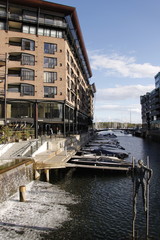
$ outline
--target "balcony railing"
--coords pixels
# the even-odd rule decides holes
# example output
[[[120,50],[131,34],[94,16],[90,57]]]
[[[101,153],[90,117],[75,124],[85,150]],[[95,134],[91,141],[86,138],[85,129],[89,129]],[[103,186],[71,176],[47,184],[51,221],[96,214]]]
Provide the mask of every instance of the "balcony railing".
[[[9,13],[9,15],[8,16],[10,20],[17,20],[21,21],[22,19],[22,15],[14,13]]]

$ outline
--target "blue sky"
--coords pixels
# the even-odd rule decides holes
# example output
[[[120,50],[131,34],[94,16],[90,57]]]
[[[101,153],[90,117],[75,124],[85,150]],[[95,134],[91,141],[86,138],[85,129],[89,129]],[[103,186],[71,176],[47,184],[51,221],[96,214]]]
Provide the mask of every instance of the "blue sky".
[[[75,7],[77,12],[86,47],[88,53],[93,74],[93,76],[90,80],[91,83],[95,82],[97,90],[95,98],[95,111],[94,115],[95,121],[117,121],[124,122],[141,123],[141,115],[140,96],[154,89],[154,77],[160,70],[160,15],[159,11],[160,7],[160,0],[101,0],[97,1],[93,0],[56,0],[52,2]]]

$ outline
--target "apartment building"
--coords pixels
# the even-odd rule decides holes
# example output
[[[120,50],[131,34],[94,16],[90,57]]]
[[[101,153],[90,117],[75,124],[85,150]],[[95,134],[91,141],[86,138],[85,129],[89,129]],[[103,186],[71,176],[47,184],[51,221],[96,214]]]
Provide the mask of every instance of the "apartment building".
[[[92,75],[91,69],[82,34],[79,22],[75,8],[41,0],[0,0],[0,34],[1,38],[0,49],[0,124],[28,124],[35,129],[35,135],[49,133],[74,133],[85,130],[92,126],[93,116],[93,103],[94,95],[96,91],[95,84],[90,84],[89,80]]]
[[[147,130],[154,129],[160,129],[160,71],[155,77],[155,89],[152,91],[140,97],[142,113],[142,125],[144,129],[149,129]]]

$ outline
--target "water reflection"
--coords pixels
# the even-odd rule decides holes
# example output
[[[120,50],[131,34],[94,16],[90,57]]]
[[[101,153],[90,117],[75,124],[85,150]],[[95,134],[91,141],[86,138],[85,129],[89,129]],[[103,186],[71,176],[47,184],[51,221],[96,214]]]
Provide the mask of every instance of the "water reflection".
[[[49,233],[46,239],[54,239],[58,240],[61,239],[74,240],[72,239],[81,240],[94,240],[92,239],[101,240],[114,240],[118,239],[121,240],[132,239],[132,199],[133,193],[132,191],[133,187],[131,178],[125,175],[109,173],[105,171],[86,170],[82,169],[77,169],[60,178],[57,184],[68,193],[73,193],[78,200],[78,204],[67,206],[71,213],[72,220],[65,223],[61,229],[57,229],[54,233]],[[130,154],[129,159],[133,156],[137,159],[146,159],[148,155],[150,158],[150,166],[153,170],[154,174],[150,186],[150,239],[156,240],[160,239],[160,228],[157,227],[160,221],[160,209],[159,205],[160,199],[160,193],[159,188],[160,184],[159,151],[159,144],[139,138],[125,135],[118,136],[120,143]],[[137,210],[137,217],[136,226],[138,239],[145,239],[145,216],[143,208],[141,189],[138,195]]]

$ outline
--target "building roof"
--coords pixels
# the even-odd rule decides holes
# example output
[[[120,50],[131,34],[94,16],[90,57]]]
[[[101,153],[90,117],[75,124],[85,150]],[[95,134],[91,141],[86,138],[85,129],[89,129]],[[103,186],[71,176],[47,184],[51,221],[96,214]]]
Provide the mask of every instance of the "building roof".
[[[83,54],[85,59],[88,70],[90,77],[92,76],[92,73],[89,61],[87,52],[86,50],[84,41],[78,18],[76,10],[76,8],[69,6],[59,4],[42,0],[8,0],[9,3],[13,3],[21,5],[35,7],[39,7],[42,9],[48,10],[56,12],[56,11],[64,14],[65,16],[70,15],[71,15],[74,27],[77,33],[82,51]]]

